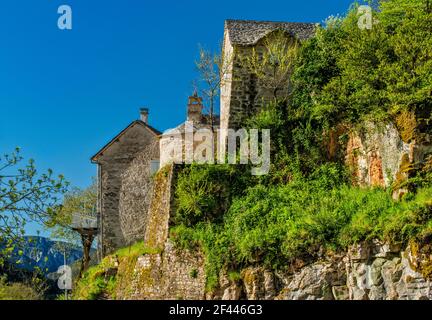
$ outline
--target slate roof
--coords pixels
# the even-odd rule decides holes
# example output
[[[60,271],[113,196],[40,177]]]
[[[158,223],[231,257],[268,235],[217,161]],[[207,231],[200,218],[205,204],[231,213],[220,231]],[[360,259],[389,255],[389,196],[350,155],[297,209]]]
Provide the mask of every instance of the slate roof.
[[[269,33],[275,30],[284,30],[301,40],[307,39],[313,36],[316,23],[304,23],[282,22],[261,21],[245,20],[225,20],[225,29],[228,30],[229,35],[232,45],[239,45],[244,46],[257,44],[256,43]]]

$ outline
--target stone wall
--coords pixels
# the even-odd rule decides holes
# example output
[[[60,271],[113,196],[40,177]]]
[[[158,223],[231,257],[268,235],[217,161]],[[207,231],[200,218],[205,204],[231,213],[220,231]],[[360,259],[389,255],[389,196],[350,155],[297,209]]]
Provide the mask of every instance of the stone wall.
[[[148,178],[145,167],[150,158],[159,159],[158,150],[149,149],[147,156],[144,151],[147,146],[152,146],[157,140],[156,135],[142,124],[137,123],[128,128],[121,136],[118,140],[112,143],[97,160],[99,167],[99,201],[98,208],[101,215],[100,236],[102,256],[109,254],[117,249],[125,246],[131,242],[128,238],[134,232],[135,224],[142,230],[145,217],[147,211],[145,207],[147,199],[140,199],[130,208],[126,208],[126,203],[137,200],[145,190],[138,190]],[[133,224],[132,217],[140,219]],[[134,192],[128,196],[126,190]],[[140,152],[144,152],[141,157],[137,157]],[[123,219],[121,216],[123,213],[127,215]],[[136,208],[139,212],[132,213]],[[138,159],[134,162],[135,157]]]
[[[141,239],[145,233],[147,224],[149,207],[153,192],[153,179],[151,171],[151,160],[158,159],[159,149],[158,143],[156,140],[139,152],[129,165],[121,174],[121,181],[119,205],[120,227],[126,244],[132,244]]]
[[[205,287],[204,258],[200,252],[192,252],[176,249],[168,238],[169,222],[173,208],[173,186],[178,168],[174,165],[167,165],[156,174],[153,190],[154,190],[149,212],[148,223],[144,237],[144,246],[150,251],[155,253],[144,254],[138,258],[134,267],[131,275],[125,278],[126,283],[118,285],[121,290],[117,294],[117,299],[203,299]],[[123,277],[119,274],[120,282]]]
[[[220,99],[221,111],[221,129],[238,129],[243,125],[245,120],[249,118],[260,110],[269,102],[274,99],[274,95],[271,89],[265,87],[247,67],[244,62],[245,58],[251,56],[254,49],[259,54],[265,50],[265,43],[266,39],[271,33],[258,41],[255,45],[241,46],[232,46],[227,32],[225,32],[223,53],[226,61],[230,66],[226,68],[227,72],[221,84],[221,95]],[[277,97],[286,97],[288,93],[288,84],[285,88],[281,88],[277,92]],[[288,33],[286,38],[291,39]]]
[[[161,253],[151,254],[147,254],[139,257],[133,272],[132,281],[127,284],[130,288],[130,293],[124,296],[119,296],[120,299],[141,300],[157,300],[159,299],[172,300],[184,299],[189,300],[197,300],[204,299],[205,295],[205,275],[203,267],[203,258],[200,254],[176,250],[170,241],[167,241]]]

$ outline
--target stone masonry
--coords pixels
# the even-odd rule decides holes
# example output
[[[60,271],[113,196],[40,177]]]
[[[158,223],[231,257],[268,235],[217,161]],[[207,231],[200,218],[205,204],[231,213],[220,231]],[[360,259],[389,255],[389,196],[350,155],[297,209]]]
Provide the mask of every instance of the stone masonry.
[[[99,235],[100,255],[104,256],[119,248],[124,247],[140,237],[144,233],[149,200],[149,194],[151,193],[150,160],[159,159],[159,150],[157,146],[159,133],[144,122],[139,120],[132,123],[92,158],[92,162],[98,164],[98,211],[100,215],[100,230]]]
[[[223,68],[226,72],[222,81],[220,103],[221,111],[221,130],[237,129],[243,122],[247,118],[259,110],[266,101],[273,97],[272,93],[262,87],[253,74],[241,62],[241,57],[250,55],[254,47],[258,51],[263,50],[263,43],[264,39],[276,30],[284,31],[287,37],[293,39],[304,40],[311,37],[314,33],[315,25],[310,23],[261,22],[256,21],[226,20],[225,25],[223,49],[224,61],[227,65]],[[280,94],[285,94],[281,90]]]

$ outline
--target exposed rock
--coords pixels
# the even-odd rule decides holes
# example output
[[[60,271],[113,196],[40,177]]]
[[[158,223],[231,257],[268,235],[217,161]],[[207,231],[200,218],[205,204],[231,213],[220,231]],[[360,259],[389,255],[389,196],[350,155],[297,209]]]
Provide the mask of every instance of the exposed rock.
[[[231,285],[225,289],[222,298],[222,300],[239,300],[242,292],[242,288],[235,284],[233,284]]]
[[[251,267],[243,270],[242,275],[243,282],[247,299],[250,300],[256,300],[263,299],[265,295],[265,289],[264,285],[263,272],[264,272],[263,268],[259,267],[253,268]]]
[[[352,170],[354,179],[359,186],[368,186],[393,187],[393,198],[398,199],[409,191],[401,185],[419,168],[419,165],[424,163],[427,155],[432,152],[432,145],[430,141],[430,137],[427,135],[421,139],[403,139],[404,134],[391,122],[381,125],[370,121],[363,123],[362,128],[352,131],[349,135],[349,139],[346,148],[346,162]]]
[[[365,122],[361,129],[351,132],[349,136],[349,140],[347,144],[346,161],[354,171],[354,175],[359,185],[376,186],[389,187],[396,178],[396,176],[399,171],[403,155],[409,153],[410,148],[408,144],[403,142],[396,127],[391,123],[381,126],[371,122]]]
[[[331,300],[335,299],[334,292],[336,292],[338,298],[345,295],[341,286],[344,286],[346,282],[341,262],[340,261],[334,262],[327,261],[323,262],[318,262],[303,268],[298,272],[291,276],[287,282],[289,283],[278,297],[278,299],[296,300]]]
[[[264,294],[264,299],[268,300],[274,298],[276,294],[275,283],[274,274],[271,272],[267,270],[265,270],[263,275],[264,277],[264,290],[265,296]]]
[[[332,289],[332,293],[335,300],[348,300],[349,298],[349,290],[347,286],[345,285],[341,286],[333,286]]]

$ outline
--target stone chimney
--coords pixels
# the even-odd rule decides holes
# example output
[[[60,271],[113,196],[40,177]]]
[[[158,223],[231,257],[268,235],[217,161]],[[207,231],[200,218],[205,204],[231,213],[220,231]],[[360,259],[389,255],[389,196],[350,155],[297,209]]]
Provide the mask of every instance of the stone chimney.
[[[148,124],[148,118],[149,112],[148,108],[141,108],[140,111],[140,120],[147,124]]]
[[[187,120],[199,123],[202,121],[202,108],[203,110],[202,98],[198,96],[197,92],[195,91],[193,95],[189,97],[188,101],[187,114]]]

